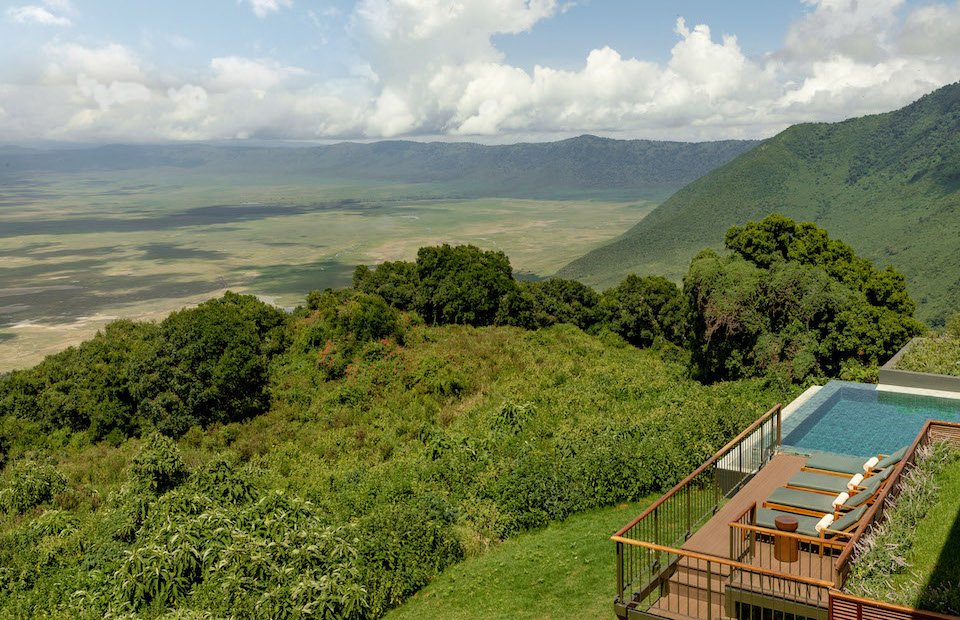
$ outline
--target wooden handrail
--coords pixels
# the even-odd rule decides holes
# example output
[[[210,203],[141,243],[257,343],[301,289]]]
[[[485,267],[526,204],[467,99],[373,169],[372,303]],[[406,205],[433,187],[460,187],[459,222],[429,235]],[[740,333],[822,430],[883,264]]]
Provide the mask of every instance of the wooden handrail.
[[[835,562],[835,569],[839,575],[855,549],[856,544],[869,526],[873,523],[876,514],[883,506],[888,495],[893,488],[894,484],[899,478],[918,448],[926,443],[930,430],[934,426],[960,428],[960,423],[934,420],[927,420],[924,424],[914,440],[896,468],[877,496],[873,504],[862,519],[860,526],[856,530],[845,548]]]
[[[767,535],[776,536],[795,539],[801,542],[805,542],[819,545],[828,546],[837,549],[841,549],[846,546],[846,542],[841,543],[830,539],[809,536],[809,535],[768,528],[761,526],[732,522],[728,524],[732,528],[748,531],[752,531]]]
[[[946,614],[884,602],[873,599],[865,598],[853,595],[835,589],[830,592],[830,598],[840,599],[883,610],[897,612],[904,614],[916,616],[917,615],[934,620],[956,620],[957,616]]]
[[[748,513],[753,510],[757,507],[757,502],[754,502],[748,506],[731,522],[731,526],[734,523],[739,523],[742,518]]]
[[[729,450],[742,441],[775,414],[780,412],[782,406],[778,403],[715,453],[714,455],[652,504],[638,516],[625,526],[616,532],[611,538],[613,540],[624,535],[628,531],[645,518],[689,483],[722,457]]]
[[[733,568],[766,576],[824,588],[832,588],[835,582],[792,575],[784,572],[767,569],[723,558],[719,556],[713,556],[681,549],[673,548],[651,543],[629,539],[614,535],[613,540],[625,544],[647,548],[661,552],[670,553],[699,560],[725,565]]]

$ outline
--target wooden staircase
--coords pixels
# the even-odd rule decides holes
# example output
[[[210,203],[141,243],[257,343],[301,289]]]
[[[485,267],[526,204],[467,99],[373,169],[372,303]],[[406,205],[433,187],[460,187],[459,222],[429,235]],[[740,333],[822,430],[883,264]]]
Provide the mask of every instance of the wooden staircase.
[[[678,562],[676,569],[662,588],[660,597],[645,613],[672,620],[688,620],[692,618],[699,620],[725,620],[730,618],[724,614],[724,587],[730,572],[728,566],[713,563],[708,574],[705,563],[685,557]]]

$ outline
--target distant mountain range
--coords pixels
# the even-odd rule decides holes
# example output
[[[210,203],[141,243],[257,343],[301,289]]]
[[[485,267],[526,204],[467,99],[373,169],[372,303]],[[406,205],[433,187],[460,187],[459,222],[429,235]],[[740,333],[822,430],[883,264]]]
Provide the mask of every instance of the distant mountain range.
[[[113,145],[88,148],[45,150],[0,146],[0,179],[6,174],[45,171],[62,173],[110,170],[126,170],[165,167],[196,169],[214,173],[305,174],[331,180],[385,183],[434,183],[461,195],[545,198],[611,198],[660,200],[695,179],[752,148],[756,141],[730,141],[693,143],[606,139],[590,135],[554,142],[490,146],[468,143],[389,141],[370,143],[347,143],[310,147],[248,147],[195,145]]]
[[[679,280],[691,259],[702,247],[721,247],[725,229],[778,212],[798,220],[816,222],[882,267],[889,263],[906,274],[911,293],[918,304],[917,317],[938,326],[949,313],[960,311],[960,82],[938,90],[897,111],[834,123],[802,124],[790,128],[681,189],[621,237],[566,266],[559,274],[599,286],[613,285],[629,273],[660,274]]]

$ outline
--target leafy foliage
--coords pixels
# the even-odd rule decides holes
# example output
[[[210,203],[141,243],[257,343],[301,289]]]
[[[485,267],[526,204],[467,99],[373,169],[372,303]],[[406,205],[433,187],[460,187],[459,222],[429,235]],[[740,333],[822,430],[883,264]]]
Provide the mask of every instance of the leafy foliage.
[[[8,513],[21,514],[52,500],[54,496],[66,488],[66,477],[52,465],[29,460],[21,460],[14,464],[7,474],[3,485],[0,489],[0,510]]]
[[[365,265],[356,266],[353,276],[353,288],[361,292],[378,295],[393,307],[402,310],[413,310],[420,282],[416,264],[411,262],[403,261],[385,261],[372,270]]]
[[[145,446],[132,461],[131,477],[135,484],[139,485],[155,493],[161,494],[178,486],[186,477],[188,473],[187,468],[175,443],[169,438],[159,433],[152,433],[145,441]]]
[[[846,589],[855,594],[948,614],[960,614],[960,592],[957,588],[955,564],[947,533],[953,524],[951,520],[940,518],[940,544],[931,546],[940,558],[918,558],[914,552],[919,544],[917,532],[922,530],[927,537],[936,536],[932,530],[929,512],[943,505],[950,516],[955,514],[958,466],[960,462],[960,448],[941,442],[926,445],[919,450],[916,464],[902,476],[904,480],[899,494],[887,511],[884,520],[862,539],[852,563]],[[952,472],[953,492],[947,496],[941,482]],[[922,567],[914,564],[919,560],[925,560]],[[935,564],[945,564],[933,570]]]
[[[901,276],[890,269],[876,271],[870,262],[859,258],[842,242],[830,240],[826,233],[812,224],[798,224],[775,213],[764,220],[728,230],[727,243],[734,254],[724,258],[707,249],[693,260],[683,286],[692,309],[692,360],[700,377],[710,380],[770,374],[788,381],[800,382],[810,377],[835,376],[853,363],[863,366],[875,366],[891,356],[912,337],[923,332],[923,326],[910,317],[913,307]]]
[[[266,389],[268,361],[271,355],[283,349],[283,312],[252,297],[228,292],[221,298],[205,302],[194,308],[173,313],[159,325],[160,333],[149,353],[135,364],[138,379],[131,389],[140,414],[155,427],[168,434],[179,435],[192,425],[241,420],[266,409],[270,399]]]
[[[650,346],[659,337],[680,345],[686,338],[687,307],[682,292],[675,284],[660,276],[639,277],[632,274],[617,286],[604,292],[600,308],[600,312],[607,327],[635,346]]]
[[[948,323],[944,333],[939,336],[919,340],[907,351],[897,364],[898,369],[920,372],[956,376],[960,376],[960,314],[955,314]]]
[[[472,245],[451,246],[445,245],[421,248],[418,252],[416,266],[420,284],[415,299],[416,310],[431,324],[447,324],[488,325],[494,324],[502,297],[516,289],[509,260],[502,251],[484,251]]]
[[[19,436],[13,441],[28,442],[35,433],[29,424],[47,432],[63,428],[89,432],[93,439],[109,438],[113,442],[154,429],[177,436],[192,426],[240,420],[265,410],[268,406],[267,371],[269,360],[286,347],[285,313],[252,297],[227,292],[223,297],[174,313],[158,324],[122,320],[111,323],[92,340],[49,357],[33,369],[16,371],[0,379],[0,415],[18,419],[29,428],[19,430],[6,427]]]

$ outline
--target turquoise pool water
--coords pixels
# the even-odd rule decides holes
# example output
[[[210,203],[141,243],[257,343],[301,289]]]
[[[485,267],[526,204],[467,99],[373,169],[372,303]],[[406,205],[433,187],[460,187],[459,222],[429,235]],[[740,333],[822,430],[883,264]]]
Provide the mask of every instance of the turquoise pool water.
[[[881,453],[889,453],[912,442],[926,420],[933,419],[960,422],[960,399],[945,399],[877,391],[876,386],[832,380],[784,421],[782,434],[784,446],[799,451],[827,451],[868,457]]]

